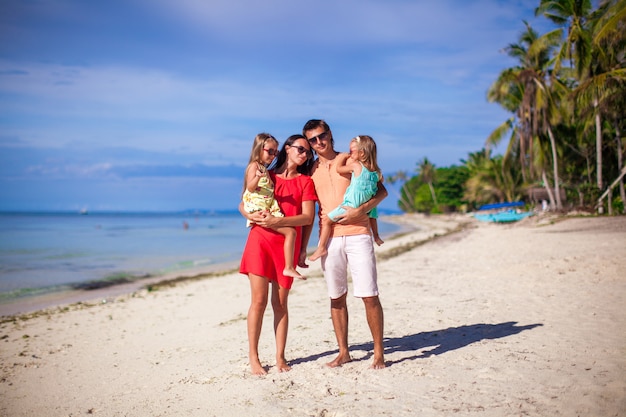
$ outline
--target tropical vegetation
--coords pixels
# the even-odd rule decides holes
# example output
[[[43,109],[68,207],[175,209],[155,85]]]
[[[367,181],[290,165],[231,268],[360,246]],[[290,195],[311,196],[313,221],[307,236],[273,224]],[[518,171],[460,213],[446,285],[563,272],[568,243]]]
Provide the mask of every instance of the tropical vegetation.
[[[535,13],[553,22],[555,29],[541,35],[526,21],[518,40],[505,48],[506,53],[516,61],[516,65],[502,71],[487,92],[487,99],[511,114],[486,138],[484,148],[471,154],[457,166],[437,167],[425,157],[417,163],[414,176],[402,170],[387,177],[389,184],[400,184],[398,206],[402,211],[433,213],[471,210],[484,204],[522,200],[532,204],[545,199],[550,210],[560,211],[575,208],[611,213],[625,211],[624,177],[626,173],[623,160],[625,145],[623,133],[626,129],[626,0],[600,0],[595,8],[591,0],[540,0]],[[492,151],[498,144],[507,144],[503,155],[494,155]]]

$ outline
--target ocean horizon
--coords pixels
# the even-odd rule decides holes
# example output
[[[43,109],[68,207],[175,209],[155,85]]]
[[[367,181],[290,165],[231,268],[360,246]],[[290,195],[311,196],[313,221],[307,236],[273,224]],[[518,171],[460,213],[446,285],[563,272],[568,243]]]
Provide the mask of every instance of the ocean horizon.
[[[0,302],[12,302],[18,299],[72,290],[90,290],[174,274],[183,275],[187,272],[238,261],[245,245],[248,232],[244,219],[237,210],[198,210],[194,209],[172,212],[145,211],[139,212],[101,211],[0,211]],[[383,238],[397,232],[400,226],[380,220],[379,228]],[[316,245],[317,221],[310,242],[310,247]]]

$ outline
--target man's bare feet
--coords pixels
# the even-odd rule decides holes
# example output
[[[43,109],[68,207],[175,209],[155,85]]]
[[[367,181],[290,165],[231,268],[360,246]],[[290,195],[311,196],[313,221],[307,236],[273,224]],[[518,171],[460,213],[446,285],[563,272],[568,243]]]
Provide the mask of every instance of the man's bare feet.
[[[306,280],[306,277],[298,273],[295,269],[296,268],[285,268],[283,271],[283,275],[287,276],[304,280]]]
[[[383,358],[375,358],[373,361],[371,367],[370,365],[370,369],[382,369],[386,367],[385,363]]]
[[[258,360],[252,361],[251,359],[250,365],[252,374],[261,376],[262,375],[266,375],[267,371],[261,364]]]
[[[314,261],[324,256],[328,253],[326,248],[320,247],[318,247],[312,255],[310,255],[308,259],[311,261]]]
[[[327,363],[326,366],[330,367],[331,368],[339,367],[346,363],[351,362],[352,360],[349,354],[344,355],[340,354],[332,361]]]

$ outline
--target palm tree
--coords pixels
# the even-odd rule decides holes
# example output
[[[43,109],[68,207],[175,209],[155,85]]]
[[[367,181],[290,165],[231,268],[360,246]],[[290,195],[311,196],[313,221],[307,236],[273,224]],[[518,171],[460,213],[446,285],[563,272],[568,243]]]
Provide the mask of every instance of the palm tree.
[[[413,211],[413,205],[409,196],[411,194],[408,186],[409,184],[408,179],[409,181],[408,172],[401,170],[385,177],[385,181],[394,186],[398,182],[402,182],[402,185],[400,189],[398,205],[400,209],[406,212]],[[392,188],[394,191],[396,189]]]
[[[563,204],[560,200],[557,147],[551,125],[558,121],[557,100],[555,94],[555,85],[551,70],[551,53],[559,44],[562,32],[558,29],[541,36],[525,21],[526,30],[520,36],[519,43],[510,45],[505,49],[509,56],[519,59],[519,65],[503,71],[488,92],[488,100],[497,102],[510,111],[514,111],[517,126],[513,127],[514,121],[507,121],[492,133],[486,143],[496,143],[502,138],[507,126],[513,131],[507,153],[518,150],[523,176],[526,181],[527,161],[536,155],[532,145],[541,133],[547,133],[551,146],[556,200],[551,206],[561,210]],[[536,176],[535,165],[531,160],[529,166],[531,178]]]
[[[592,10],[591,0],[541,0],[539,5],[535,10],[535,16],[543,15],[557,25],[567,29],[565,40],[562,44],[554,64],[556,73],[560,70],[563,58],[569,60],[571,66],[578,69],[580,77],[584,68],[588,66],[591,60],[590,52],[591,50],[591,38],[589,32],[586,28],[586,23]]]
[[[556,189],[553,191],[549,184],[549,182],[546,171],[546,167],[550,165],[547,157],[550,153],[548,148],[553,146],[554,141],[550,141],[549,146],[544,141],[540,141],[538,137],[536,137],[536,142],[537,142],[533,148],[535,150],[535,154],[532,160],[536,170],[540,173],[540,177],[548,196],[550,207],[556,207],[557,205],[555,195]]]
[[[535,11],[536,15],[542,14],[555,23],[567,29],[567,35],[555,64],[555,69],[560,70],[561,58],[569,58],[571,67],[575,68],[578,80],[586,78],[593,72],[594,52],[592,45],[592,38],[588,23],[592,12],[591,0],[541,0],[539,6]],[[596,137],[596,164],[597,186],[599,190],[603,190],[602,131],[601,115],[599,108],[599,91],[587,86],[588,92],[592,94],[591,102],[594,110]]]
[[[607,38],[620,34],[620,29],[622,29],[621,33],[623,38],[623,25],[626,18],[626,0],[603,0],[597,14],[596,18],[598,25],[594,31],[593,38],[593,43],[597,45]]]
[[[552,156],[552,165],[554,185],[554,197],[557,210],[562,209],[562,205],[560,187],[560,178],[559,171],[557,145],[553,129],[553,127],[561,123],[563,119],[568,117],[571,113],[571,107],[566,99],[569,89],[556,78],[552,78],[551,83],[539,84],[539,91],[545,96],[540,100],[545,103],[541,107],[541,120],[542,132],[546,133],[549,139],[550,149]],[[544,169],[545,165],[541,164],[542,178],[545,182],[546,177]]]
[[[626,59],[625,55],[626,47],[626,0],[613,0],[602,2],[601,7],[591,16],[589,30],[592,35],[592,64],[588,66],[578,86],[574,91],[575,96],[583,111],[593,108],[596,129],[597,175],[597,185],[599,190],[603,190],[602,163],[602,133],[601,115],[612,123],[616,141],[617,167],[617,172],[621,171],[623,165],[621,137],[622,126],[625,112],[624,97],[626,93]],[[620,194],[623,202],[625,197],[623,179],[619,183]]]
[[[536,11],[558,25],[557,29],[540,36],[525,22],[526,28],[517,41],[504,49],[508,55],[518,60],[518,64],[501,72],[488,91],[488,101],[496,102],[512,113],[511,117],[494,130],[485,143],[487,148],[508,139],[508,145],[501,164],[503,172],[507,172],[507,166],[515,161],[526,184],[541,180],[552,195],[550,207],[561,208],[560,176],[565,173],[569,186],[578,190],[580,202],[585,201],[585,193],[589,194],[588,202],[596,200],[604,188],[603,174],[618,176],[611,186],[620,185],[620,196],[626,201],[620,177],[624,163],[624,144],[622,136],[626,126],[626,0],[599,0],[599,8],[592,10],[592,0],[540,0]],[[497,177],[483,168],[468,185],[472,185],[474,192],[487,190],[486,183],[496,184]],[[603,166],[603,155],[616,152],[617,170],[611,165]],[[593,144],[587,138],[595,129],[595,140]],[[594,167],[596,172],[595,185],[592,180]],[[492,166],[501,162],[493,158]],[[595,149],[595,168],[592,160]]]
[[[436,208],[438,205],[437,200],[433,184],[436,174],[435,166],[429,161],[427,157],[424,157],[422,161],[418,162],[418,178],[422,180],[424,183],[428,184],[433,202]]]
[[[487,97],[490,102],[496,102],[515,115],[506,120],[491,133],[486,140],[485,145],[487,151],[490,151],[492,146],[496,146],[500,143],[508,136],[508,144],[504,156],[507,161],[515,156],[519,159],[523,180],[527,182],[528,173],[527,175],[528,163],[527,158],[530,141],[527,126],[523,121],[522,107],[523,87],[518,82],[516,69],[507,69],[501,73],[497,80],[488,90]]]
[[[503,156],[497,156],[491,159],[491,150],[485,149],[479,152],[470,153],[467,160],[463,161],[469,172],[469,178],[465,185],[465,192],[464,199],[472,203],[476,206],[496,202],[515,201],[521,199],[521,179],[520,170],[516,169],[515,165],[507,162]]]

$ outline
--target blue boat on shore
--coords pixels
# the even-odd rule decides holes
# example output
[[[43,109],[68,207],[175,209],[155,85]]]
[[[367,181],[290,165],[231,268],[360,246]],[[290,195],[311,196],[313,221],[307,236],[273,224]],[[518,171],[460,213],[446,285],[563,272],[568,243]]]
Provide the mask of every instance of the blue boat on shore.
[[[513,207],[519,207],[524,206],[524,202],[518,201],[519,202],[498,203],[485,205],[480,207],[479,210],[485,213],[477,213],[473,215],[477,220],[485,222],[504,223],[508,223],[515,222],[527,217],[532,216],[533,212],[523,212]]]

